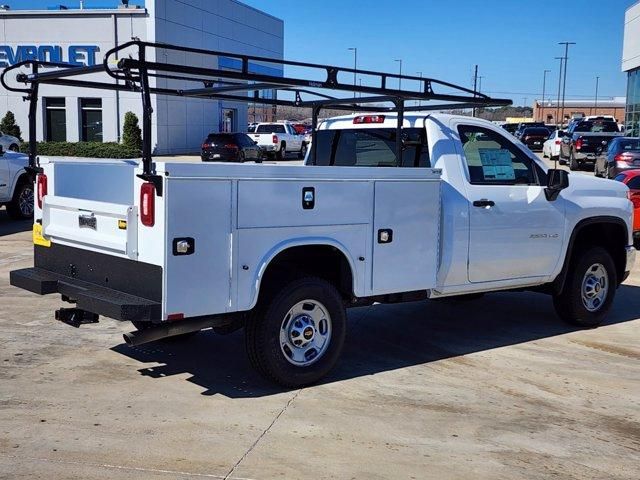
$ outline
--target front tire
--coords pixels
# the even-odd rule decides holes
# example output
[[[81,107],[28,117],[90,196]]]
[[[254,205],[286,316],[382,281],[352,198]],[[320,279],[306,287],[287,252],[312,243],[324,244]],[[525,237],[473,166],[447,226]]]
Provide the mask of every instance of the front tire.
[[[307,277],[291,281],[272,296],[268,294],[262,299],[248,317],[245,332],[247,352],[252,365],[264,377],[285,387],[298,388],[317,382],[333,368],[342,350],[346,332],[346,311],[340,295],[333,285],[322,279],[314,277]]]
[[[17,186],[12,201],[7,204],[7,213],[12,219],[21,220],[32,218],[34,211],[34,188],[32,183],[22,179]]]
[[[556,312],[562,319],[571,324],[585,328],[591,328],[600,325],[611,307],[617,287],[617,276],[615,266],[610,254],[604,249],[600,247],[593,247],[572,260],[562,293],[554,296],[553,301]]]

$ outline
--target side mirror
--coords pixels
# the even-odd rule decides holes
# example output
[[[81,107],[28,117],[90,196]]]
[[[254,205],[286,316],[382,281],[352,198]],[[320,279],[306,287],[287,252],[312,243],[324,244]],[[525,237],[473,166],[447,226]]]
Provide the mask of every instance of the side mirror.
[[[549,169],[547,173],[547,186],[544,191],[548,201],[555,201],[561,191],[569,186],[569,174],[566,170],[556,169]]]

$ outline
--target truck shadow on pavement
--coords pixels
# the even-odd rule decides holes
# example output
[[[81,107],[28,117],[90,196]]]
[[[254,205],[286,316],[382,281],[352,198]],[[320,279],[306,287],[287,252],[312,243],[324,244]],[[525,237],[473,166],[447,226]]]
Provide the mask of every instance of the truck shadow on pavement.
[[[390,305],[379,305],[349,310],[348,332],[343,354],[336,368],[321,383],[326,384],[429,363],[482,351],[565,334],[579,329],[563,323],[555,314],[550,296],[526,292],[488,294],[481,299],[465,301],[447,300]],[[206,330],[195,337],[185,341],[159,342],[131,348],[124,344],[116,346],[112,350],[144,364],[155,364],[138,370],[142,375],[159,379],[175,375],[191,375],[187,380],[204,388],[203,395],[219,394],[233,398],[257,397],[270,395],[286,391],[267,382],[252,370],[246,357],[243,332],[222,336]],[[640,287],[623,284],[618,291],[615,303],[603,327],[640,318]]]
[[[0,208],[0,237],[30,230],[33,224],[32,220],[14,220],[9,217],[6,211],[6,208]]]

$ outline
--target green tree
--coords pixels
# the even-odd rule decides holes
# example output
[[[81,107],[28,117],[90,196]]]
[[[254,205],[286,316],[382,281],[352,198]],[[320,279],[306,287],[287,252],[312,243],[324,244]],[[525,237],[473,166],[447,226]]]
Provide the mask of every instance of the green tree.
[[[0,122],[0,129],[4,134],[16,137],[22,142],[21,131],[20,127],[16,123],[14,113],[8,110],[6,114]]]
[[[138,150],[142,150],[142,136],[138,118],[134,113],[129,111],[125,115],[124,120],[122,141],[125,146]]]

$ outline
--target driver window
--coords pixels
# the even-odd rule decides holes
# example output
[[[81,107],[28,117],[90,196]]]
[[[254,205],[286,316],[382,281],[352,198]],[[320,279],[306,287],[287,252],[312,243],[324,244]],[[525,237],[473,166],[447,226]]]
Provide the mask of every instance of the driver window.
[[[486,128],[468,125],[460,125],[458,129],[469,174],[469,180],[471,184],[484,185],[539,185],[534,162],[509,140],[498,133]]]

